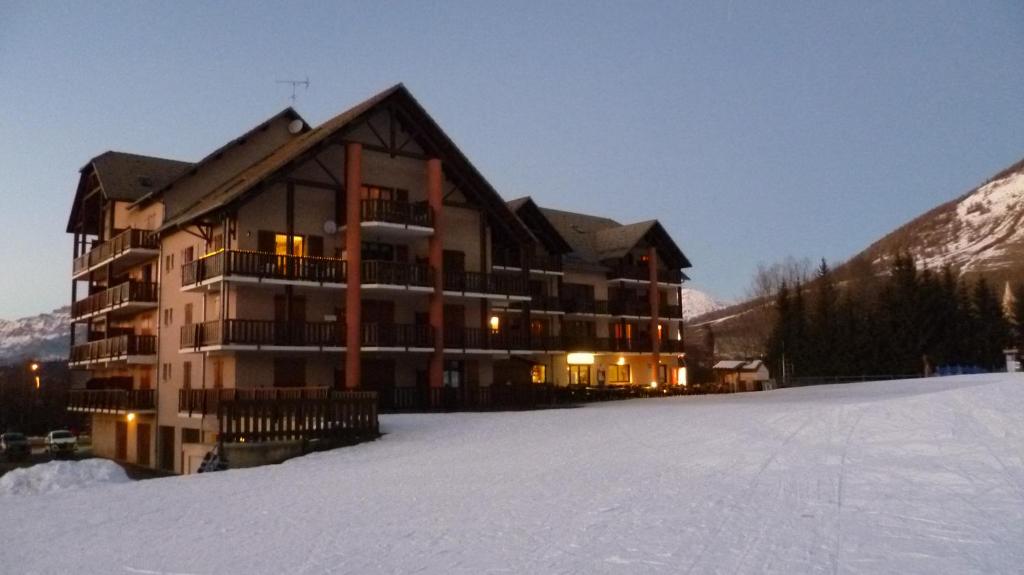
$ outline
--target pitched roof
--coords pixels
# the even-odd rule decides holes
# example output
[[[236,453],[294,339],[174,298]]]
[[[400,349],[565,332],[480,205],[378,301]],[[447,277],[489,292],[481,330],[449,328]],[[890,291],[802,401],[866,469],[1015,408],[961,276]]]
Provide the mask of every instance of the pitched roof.
[[[546,217],[529,195],[506,202],[508,206],[544,247],[551,254],[563,254],[573,251],[571,247]]]
[[[190,165],[190,169],[185,171],[175,178],[137,199],[136,203],[141,204],[157,196],[173,186],[177,180],[192,175],[215,160],[219,159],[229,150],[250,140],[255,133],[265,129],[272,123],[283,117],[303,121],[303,131],[310,129],[305,121],[293,108],[289,106],[238,137],[221,146],[198,161]]]
[[[132,202],[166,185],[188,171],[193,164],[186,162],[149,156],[112,151],[107,151],[92,159],[80,169],[81,175],[67,226],[68,233],[74,232],[73,225],[77,220],[82,196],[90,191],[84,189],[89,173],[94,171],[105,196],[111,200]]]
[[[149,193],[166,185],[186,172],[194,164],[175,160],[120,152],[108,151],[93,159],[90,164],[95,170],[105,195],[111,200],[133,201]],[[86,172],[88,165],[81,170]]]
[[[399,83],[371,97],[312,129],[297,136],[264,158],[223,183],[195,203],[164,223],[162,229],[177,226],[207,214],[230,203],[269,178],[301,156],[309,152],[391,97],[401,98],[424,122],[425,128],[436,142],[436,146],[454,158],[464,170],[461,174],[472,181],[479,193],[478,197],[517,237],[530,238],[530,233],[508,208],[498,194],[433,120],[405,87]]]
[[[718,370],[741,371],[757,371],[763,366],[763,362],[759,360],[744,361],[740,360],[724,360],[716,363],[712,369]]]

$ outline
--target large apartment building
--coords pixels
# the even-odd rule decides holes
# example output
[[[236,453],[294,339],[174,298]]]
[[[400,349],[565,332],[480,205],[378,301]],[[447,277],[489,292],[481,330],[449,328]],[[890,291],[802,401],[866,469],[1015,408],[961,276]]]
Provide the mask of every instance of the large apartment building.
[[[688,260],[657,220],[624,225],[610,219],[542,208],[528,198],[505,202],[404,87],[398,84],[314,128],[289,107],[195,164],[108,151],[83,166],[67,229],[74,237],[71,367],[87,372],[85,388],[72,394],[69,409],[91,412],[94,449],[99,455],[178,472],[189,472],[218,434],[216,402],[227,395],[265,399],[327,394],[334,390],[376,390],[382,410],[484,405],[488,390],[515,385],[600,386],[682,384],[680,290]]]

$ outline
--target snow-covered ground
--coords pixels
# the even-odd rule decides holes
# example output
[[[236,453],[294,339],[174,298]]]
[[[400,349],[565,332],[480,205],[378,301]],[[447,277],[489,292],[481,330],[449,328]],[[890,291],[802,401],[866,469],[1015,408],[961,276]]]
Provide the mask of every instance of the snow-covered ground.
[[[280,466],[112,485],[73,492],[0,499],[3,533],[0,570],[21,573],[839,573],[1020,573],[1024,556],[1024,376],[993,375],[791,389],[755,394],[636,400],[560,410],[515,413],[385,416],[386,437],[376,442],[297,459]]]

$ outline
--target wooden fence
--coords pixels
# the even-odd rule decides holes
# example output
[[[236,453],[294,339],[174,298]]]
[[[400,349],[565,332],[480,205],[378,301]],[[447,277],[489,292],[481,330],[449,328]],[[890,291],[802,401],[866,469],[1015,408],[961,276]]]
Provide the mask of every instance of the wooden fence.
[[[281,441],[307,439],[327,439],[351,441],[373,437],[379,434],[377,399],[376,392],[332,392],[328,398],[283,398],[271,400],[253,399],[242,399],[219,401],[217,408],[220,441],[227,443]]]

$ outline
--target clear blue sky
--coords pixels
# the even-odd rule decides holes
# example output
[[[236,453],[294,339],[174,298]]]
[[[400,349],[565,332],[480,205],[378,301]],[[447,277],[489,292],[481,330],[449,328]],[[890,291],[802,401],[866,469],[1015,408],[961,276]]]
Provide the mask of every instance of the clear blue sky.
[[[598,213],[627,222],[658,217],[693,261],[693,285],[725,299],[742,295],[757,264],[794,256],[843,260],[909,218],[958,195],[1024,155],[1024,2],[988,2],[607,2],[424,2],[284,3],[0,2],[0,317],[9,318],[53,309],[70,301],[71,237],[63,233],[80,166],[108,148],[193,161],[288,105],[289,89],[274,80],[310,76],[312,87],[301,95],[296,109],[315,124],[398,80],[405,83],[501,193],[508,199],[530,194],[542,205]]]

